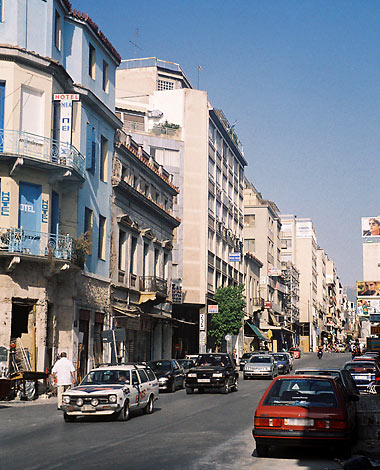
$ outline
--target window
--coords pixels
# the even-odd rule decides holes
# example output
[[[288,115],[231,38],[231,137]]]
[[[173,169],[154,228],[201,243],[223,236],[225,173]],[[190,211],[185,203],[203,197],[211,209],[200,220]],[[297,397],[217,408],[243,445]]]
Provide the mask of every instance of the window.
[[[245,215],[244,218],[244,226],[247,227],[255,227],[255,215]]]
[[[132,236],[131,239],[131,243],[130,262],[130,272],[131,274],[135,274],[136,262],[137,241],[137,238]]]
[[[106,218],[100,215],[99,216],[99,227],[98,248],[98,257],[103,260],[105,259],[106,247]]]
[[[141,369],[137,371],[140,377],[141,384],[142,383],[144,383],[149,381],[149,379],[145,371]]]
[[[91,45],[93,44],[89,44],[89,74],[92,79],[95,79],[95,71],[96,57],[96,53],[95,48]]]
[[[123,230],[119,230],[119,240],[118,265],[118,269],[122,271],[125,271],[125,250],[126,234]]]
[[[160,253],[159,249],[155,248],[154,253],[154,275],[155,277],[159,277],[159,265]]]
[[[22,131],[42,136],[44,132],[44,112],[45,108],[44,99],[44,93],[40,91],[22,85],[21,90],[21,129]]]
[[[174,88],[174,82],[172,82],[164,80],[158,80],[157,85],[157,89],[158,91],[169,90],[173,90]]]
[[[169,255],[168,253],[164,253],[163,266],[163,275],[164,279],[168,279],[169,275]]]
[[[143,276],[146,277],[149,275],[149,245],[148,243],[144,243],[143,254]]]
[[[101,146],[100,159],[101,157],[100,164],[100,180],[105,182],[107,179],[107,174],[108,154],[108,141],[105,137],[101,136]]]
[[[244,249],[246,252],[255,253],[255,239],[245,239],[244,242]]]
[[[107,94],[109,91],[109,65],[106,63],[108,62],[103,61],[103,78],[102,83],[103,89]]]
[[[61,17],[57,10],[56,12],[55,10],[55,23],[54,32],[55,36],[54,37],[54,41],[55,45],[58,50],[61,50]],[[0,0],[0,6],[2,2],[1,0]],[[0,7],[1,9],[1,5]]]
[[[86,237],[90,242],[90,249],[91,251],[91,246],[93,227],[93,212],[90,208],[86,207],[85,206],[84,223],[84,233]]]
[[[4,0],[0,0],[0,22],[4,22]]]
[[[86,144],[86,168],[89,172],[94,173],[95,169],[96,161],[96,132],[94,127],[89,123],[87,123]]]

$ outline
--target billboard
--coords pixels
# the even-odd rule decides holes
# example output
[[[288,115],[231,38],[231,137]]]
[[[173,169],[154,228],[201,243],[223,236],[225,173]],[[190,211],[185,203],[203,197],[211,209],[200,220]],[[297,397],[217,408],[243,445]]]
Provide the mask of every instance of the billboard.
[[[357,297],[375,297],[379,296],[380,298],[380,281],[358,281],[357,284]]]
[[[365,316],[380,314],[380,299],[358,299],[357,303],[357,307],[358,315]]]
[[[362,237],[368,238],[369,237],[380,237],[380,216],[376,216],[374,217],[362,217],[361,221],[362,231]]]
[[[313,226],[311,221],[307,221],[303,222],[297,221],[296,228],[296,237],[299,238],[313,238],[314,231],[313,230]]]

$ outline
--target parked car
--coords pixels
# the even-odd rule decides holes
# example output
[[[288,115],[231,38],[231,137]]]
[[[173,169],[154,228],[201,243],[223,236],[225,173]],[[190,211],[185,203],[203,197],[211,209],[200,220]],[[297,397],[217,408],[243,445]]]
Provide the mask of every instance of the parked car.
[[[178,364],[183,368],[185,375],[190,369],[190,368],[194,367],[195,363],[195,361],[191,359],[177,359]]]
[[[290,370],[293,370],[294,361],[294,357],[293,356],[290,352],[286,351],[283,351],[285,352],[281,352],[287,355],[289,359],[290,365]]]
[[[345,369],[331,368],[327,369],[305,368],[298,369],[293,373],[296,375],[321,375],[326,376],[339,377],[346,389],[349,394],[360,396],[360,392],[358,388],[349,371]]]
[[[278,368],[275,359],[272,355],[268,354],[256,354],[251,357],[244,367],[243,372],[243,379],[246,380],[255,377],[268,377],[272,379],[278,375]]]
[[[289,350],[289,352],[293,355],[294,359],[300,359],[301,357],[301,349],[297,347],[291,347]]]
[[[357,356],[352,359],[352,361],[356,362],[357,361],[363,362],[361,361],[373,362],[380,366],[380,363],[378,358],[370,355],[365,354],[365,355]]]
[[[173,393],[178,389],[184,388],[185,373],[182,367],[178,364],[177,360],[171,359],[166,360],[158,360],[149,362],[149,365],[152,369],[156,375],[158,379],[160,391],[168,391]]]
[[[239,374],[234,360],[230,354],[224,353],[209,353],[199,355],[194,367],[190,369],[186,376],[185,386],[187,395],[193,393],[195,389],[198,389],[199,393],[203,393],[206,388],[215,388],[226,394],[230,391],[238,391],[238,380]]]
[[[78,416],[94,416],[113,415],[117,419],[123,421],[128,420],[130,411],[137,409],[143,409],[144,413],[151,414],[154,408],[154,402],[158,399],[159,387],[157,378],[150,368],[142,365],[117,365],[113,366],[103,366],[92,370],[85,376],[80,385],[70,389],[63,394],[62,410],[65,422],[74,422]]]
[[[243,370],[245,365],[251,357],[251,356],[255,354],[255,352],[250,352],[248,353],[244,353],[241,358],[239,362],[239,367],[241,372]],[[256,353],[257,355],[257,352]]]
[[[347,362],[344,366],[345,370],[349,371],[359,390],[362,393],[367,391],[367,388],[371,382],[376,381],[377,378],[380,377],[380,369],[378,365],[373,361],[358,361],[354,360],[354,361]]]
[[[288,355],[284,353],[272,353],[273,356],[277,364],[279,374],[286,374],[290,373],[290,363]]]
[[[254,420],[253,436],[256,442],[256,452],[259,457],[267,457],[270,446],[275,445],[295,446],[312,445],[333,446],[345,454],[350,451],[350,445],[354,436],[356,424],[356,409],[354,402],[358,400],[358,396],[348,394],[339,378],[323,376],[309,376],[293,375],[295,376],[278,377],[272,382],[261,399],[255,411]]]

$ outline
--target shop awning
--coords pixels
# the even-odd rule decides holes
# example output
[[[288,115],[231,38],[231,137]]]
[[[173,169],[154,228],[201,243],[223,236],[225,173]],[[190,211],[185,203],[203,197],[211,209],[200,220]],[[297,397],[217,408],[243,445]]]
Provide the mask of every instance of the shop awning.
[[[112,306],[113,310],[117,313],[133,318],[139,317],[140,312],[136,309],[130,310],[124,309],[114,306]]]
[[[266,333],[261,332],[261,330],[253,324],[247,322],[248,325],[256,336],[261,340],[265,341],[268,340],[268,339],[265,334]]]
[[[155,300],[156,298],[156,292],[151,292],[149,293],[141,293],[140,296],[138,303],[141,304],[151,300]]]

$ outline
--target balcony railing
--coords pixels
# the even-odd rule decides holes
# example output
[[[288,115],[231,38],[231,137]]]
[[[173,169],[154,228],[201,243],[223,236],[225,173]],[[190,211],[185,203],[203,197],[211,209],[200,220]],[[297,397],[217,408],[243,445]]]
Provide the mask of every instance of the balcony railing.
[[[52,256],[55,258],[66,260],[72,260],[72,255],[73,243],[72,238],[67,235],[62,235],[24,230],[19,228],[0,228],[0,252],[15,253],[45,257]]]
[[[67,143],[37,135],[17,130],[0,129],[0,154],[9,154],[24,157],[28,157],[55,164],[60,165],[74,169],[83,177],[85,172],[85,158],[74,146]]]
[[[156,292],[162,295],[167,295],[167,281],[163,279],[159,278],[155,276],[141,276],[139,280],[139,290],[142,292]]]

